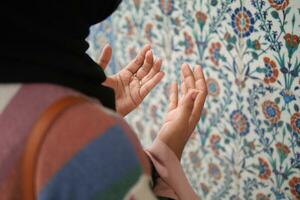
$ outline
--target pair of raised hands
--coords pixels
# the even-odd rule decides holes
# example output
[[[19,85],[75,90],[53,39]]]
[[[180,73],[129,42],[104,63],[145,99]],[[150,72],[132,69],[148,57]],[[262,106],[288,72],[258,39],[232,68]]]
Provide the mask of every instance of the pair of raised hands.
[[[181,68],[181,74],[182,78],[181,83],[181,95],[179,98],[177,83],[172,83],[169,98],[169,106],[168,111],[161,129],[157,137],[163,142],[168,145],[180,160],[184,147],[190,136],[193,132],[200,118],[200,116],[205,100],[207,93],[207,88],[202,69],[198,66],[196,66],[193,71],[188,64],[183,64]],[[150,91],[161,81],[164,75],[164,74],[161,70],[162,59],[154,59],[154,58],[150,45],[146,45],[130,63],[118,73],[107,78],[103,85],[114,89],[116,101],[116,110],[120,115],[125,116],[139,105]],[[112,48],[107,44],[103,49],[99,61],[99,65],[104,69],[106,68],[112,56]]]

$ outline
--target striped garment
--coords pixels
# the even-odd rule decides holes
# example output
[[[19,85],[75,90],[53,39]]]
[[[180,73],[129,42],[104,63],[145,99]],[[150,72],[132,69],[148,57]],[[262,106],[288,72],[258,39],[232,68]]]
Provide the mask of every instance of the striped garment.
[[[36,179],[36,191],[39,200],[90,200],[103,199],[107,200],[134,199],[156,199],[150,186],[151,180],[151,169],[149,160],[151,160],[161,178],[155,179],[156,184],[154,190],[156,195],[179,199],[197,199],[185,177],[179,162],[167,146],[158,140],[145,152],[142,148],[137,138],[123,119],[113,112],[101,106],[101,104],[83,103],[66,110],[56,118],[48,131],[47,136],[42,146],[37,164]],[[27,138],[32,126],[46,108],[60,98],[71,95],[83,95],[73,90],[59,86],[47,84],[15,84],[11,85],[0,85],[0,132],[1,136],[0,145],[0,200],[11,200],[20,199],[19,184],[19,173],[20,159]]]

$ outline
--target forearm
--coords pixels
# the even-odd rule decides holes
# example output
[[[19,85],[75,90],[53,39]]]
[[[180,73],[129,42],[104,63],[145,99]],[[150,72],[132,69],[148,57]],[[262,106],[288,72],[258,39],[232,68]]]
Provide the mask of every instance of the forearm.
[[[160,141],[161,140],[156,139],[154,143],[145,151],[153,164],[153,166],[157,172],[153,172],[154,186],[154,193],[158,196],[174,199],[180,199],[184,200],[185,199],[194,200],[199,199],[195,193],[189,183],[184,173],[180,163],[176,156],[170,149],[167,145]]]

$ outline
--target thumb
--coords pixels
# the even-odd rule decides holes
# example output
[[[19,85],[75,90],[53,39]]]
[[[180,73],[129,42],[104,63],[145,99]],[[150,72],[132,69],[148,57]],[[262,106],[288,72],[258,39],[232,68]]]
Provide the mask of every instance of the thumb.
[[[106,68],[111,59],[112,55],[112,49],[110,45],[108,44],[106,44],[102,50],[101,54],[99,58],[98,63],[103,70]]]
[[[112,77],[107,77],[106,80],[101,84],[104,86],[109,87],[113,89],[115,88],[115,87],[114,83],[115,85],[114,78]]]
[[[182,100],[179,112],[179,117],[181,122],[188,122],[193,110],[195,100],[198,94],[198,92],[194,90],[189,92],[188,93],[188,94],[184,96],[183,100]]]

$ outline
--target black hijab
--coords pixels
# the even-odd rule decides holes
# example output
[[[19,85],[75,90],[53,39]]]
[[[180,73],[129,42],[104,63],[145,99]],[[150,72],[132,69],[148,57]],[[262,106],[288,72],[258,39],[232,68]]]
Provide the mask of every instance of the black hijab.
[[[102,86],[101,83],[105,81],[106,77],[102,69],[85,53],[88,48],[88,44],[85,40],[89,33],[90,26],[103,20],[111,14],[118,6],[121,0],[19,0],[15,1],[8,1],[1,3],[0,8],[1,39],[0,46],[0,83],[53,83],[73,88],[87,95],[98,98],[103,105],[115,109],[114,94],[112,89]]]

